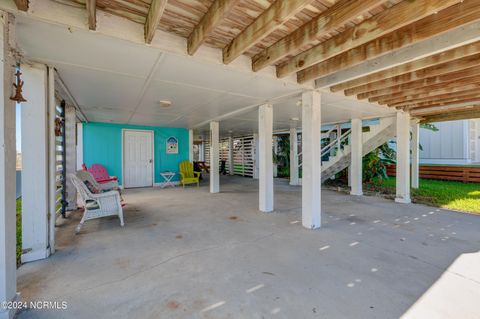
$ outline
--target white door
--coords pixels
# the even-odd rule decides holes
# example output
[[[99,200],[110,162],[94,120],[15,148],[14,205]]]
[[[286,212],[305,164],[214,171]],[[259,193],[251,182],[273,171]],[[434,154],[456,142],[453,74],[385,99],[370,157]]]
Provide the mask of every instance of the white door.
[[[142,187],[146,187],[153,186],[153,131],[147,131],[125,130],[123,139],[124,143],[123,153],[124,151],[124,184],[125,188]]]

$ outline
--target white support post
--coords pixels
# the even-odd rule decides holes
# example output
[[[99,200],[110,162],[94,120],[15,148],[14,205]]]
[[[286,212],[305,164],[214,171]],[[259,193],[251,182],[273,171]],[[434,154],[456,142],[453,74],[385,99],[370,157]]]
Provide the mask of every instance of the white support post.
[[[194,158],[194,152],[193,150],[194,144],[193,129],[189,129],[189,161],[192,162],[193,162]]]
[[[361,119],[352,119],[351,124],[351,138],[350,142],[351,152],[351,190],[350,194],[353,195],[359,196],[363,194],[362,185],[362,162],[363,154],[362,121]]]
[[[302,224],[305,228],[312,229],[318,229],[321,225],[321,96],[319,92],[315,91],[310,91],[302,93],[302,154],[303,160],[302,167],[303,171],[302,182]]]
[[[401,203],[410,203],[410,131],[410,114],[405,112],[401,111],[397,112],[396,127],[396,131],[397,139],[396,137],[397,151],[396,176],[396,196],[395,201]]]
[[[412,133],[411,148],[412,148],[411,152],[412,160],[411,170],[411,174],[412,182],[411,180],[412,188],[418,189],[419,187],[419,134],[420,132],[419,125],[418,121],[414,121],[412,125]]]
[[[213,120],[210,124],[210,193],[219,193],[219,123]]]
[[[234,167],[233,150],[234,146],[233,139],[234,138],[230,137],[228,139],[228,159],[229,175],[234,175]]]
[[[76,168],[77,170],[81,170],[84,162],[83,159],[83,123],[77,123],[76,125],[77,129],[76,136],[77,140],[76,147]]]
[[[253,171],[253,179],[258,179],[259,177],[259,145],[258,134],[254,133],[253,136],[253,152],[254,156]]]
[[[49,239],[48,235],[49,225],[48,217],[49,211],[49,190],[48,186],[49,174],[48,128],[47,111],[48,103],[47,88],[48,82],[46,65],[37,64],[33,65],[21,64],[21,70],[24,81],[29,84],[24,87],[24,95],[28,100],[21,105],[21,124],[22,153],[22,246],[23,252],[21,258],[22,262],[29,262],[49,257]]]
[[[299,173],[298,152],[298,140],[297,129],[295,128],[290,128],[290,185],[299,185]]]
[[[259,179],[259,210],[263,212],[272,212],[274,207],[273,169],[273,162],[272,153],[273,149],[272,145],[273,139],[273,105],[265,104],[259,107],[259,122],[258,129],[259,133],[258,137]]]
[[[273,152],[275,155],[276,157],[278,150],[278,138],[277,136],[273,136]],[[278,175],[278,167],[277,163],[273,163],[273,177],[277,177]]]
[[[15,124],[15,102],[11,101],[14,68],[12,67],[15,63],[11,55],[11,47],[13,43],[14,35],[14,19],[13,15],[0,11],[1,18],[0,23],[0,73],[4,84],[0,88],[0,99],[1,103],[0,108],[0,303],[13,301],[17,298],[16,291],[16,206],[15,202],[16,192],[16,144],[15,137],[16,133]],[[15,309],[6,309],[0,305],[0,319],[12,319],[15,313]]]
[[[48,134],[49,162],[48,169],[49,179],[49,221],[49,240],[50,254],[55,253],[55,236],[56,212],[56,191],[57,187],[56,182],[56,161],[55,128],[56,107],[55,92],[55,69],[52,67],[48,67],[48,80],[47,91],[48,113]]]
[[[66,148],[65,152],[66,160],[66,175],[75,173],[76,169],[76,157],[77,153],[76,146],[76,110],[74,106],[67,104],[65,107],[65,142]],[[75,210],[77,207],[77,200],[76,202],[77,194],[76,189],[69,178],[67,176],[66,185],[66,192],[67,210]]]
[[[199,161],[201,162],[205,162],[205,143],[206,143],[204,139],[203,139],[201,144],[199,146]]]
[[[341,149],[341,125],[339,124],[336,125],[337,130],[336,131],[337,147],[337,153],[338,155]]]

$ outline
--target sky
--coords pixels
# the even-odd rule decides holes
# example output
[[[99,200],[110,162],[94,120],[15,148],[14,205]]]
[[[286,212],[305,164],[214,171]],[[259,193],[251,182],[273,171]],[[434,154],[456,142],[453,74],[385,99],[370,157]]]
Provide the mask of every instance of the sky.
[[[16,148],[17,152],[21,152],[21,105],[22,104],[18,103],[16,105]]]

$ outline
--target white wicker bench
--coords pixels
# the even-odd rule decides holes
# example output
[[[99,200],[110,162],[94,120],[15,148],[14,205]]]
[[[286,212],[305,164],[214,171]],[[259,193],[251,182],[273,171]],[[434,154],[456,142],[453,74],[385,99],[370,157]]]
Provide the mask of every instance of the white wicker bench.
[[[83,216],[79,224],[76,228],[76,234],[80,231],[82,226],[86,220],[89,220],[109,216],[118,215],[122,227],[124,226],[123,213],[121,202],[120,193],[116,190],[111,190],[96,194],[92,193],[81,179],[74,174],[69,174],[69,177],[79,193],[85,208]]]

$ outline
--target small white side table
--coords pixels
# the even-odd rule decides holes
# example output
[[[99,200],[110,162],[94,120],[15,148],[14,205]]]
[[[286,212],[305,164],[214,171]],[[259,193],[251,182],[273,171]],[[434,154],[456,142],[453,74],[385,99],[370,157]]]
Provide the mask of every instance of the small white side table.
[[[173,177],[177,174],[175,172],[171,172],[167,171],[165,172],[160,172],[160,174],[162,177],[164,181],[160,183],[160,187],[163,188],[167,187],[168,186],[175,187],[175,186],[172,181]]]

